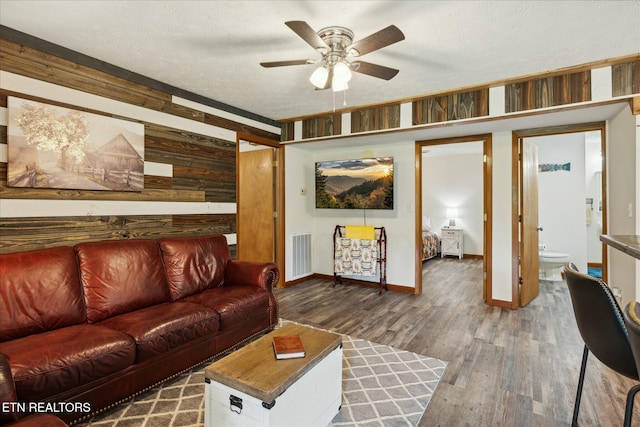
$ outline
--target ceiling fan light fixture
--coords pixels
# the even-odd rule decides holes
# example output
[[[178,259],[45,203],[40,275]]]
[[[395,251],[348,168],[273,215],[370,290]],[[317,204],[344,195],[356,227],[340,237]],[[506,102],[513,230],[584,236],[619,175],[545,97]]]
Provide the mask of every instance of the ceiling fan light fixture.
[[[319,89],[321,89],[325,87],[328,79],[329,73],[328,69],[324,65],[316,69],[312,74],[309,79],[312,84]]]
[[[319,90],[332,88],[334,92],[341,91],[346,91],[353,72],[369,75],[381,79],[389,80],[397,74],[399,70],[362,61],[358,59],[350,64],[349,58],[362,56],[405,39],[404,35],[395,25],[391,25],[358,41],[353,42],[354,35],[352,31],[344,27],[334,26],[324,28],[317,32],[304,21],[288,21],[284,23],[309,45],[322,55],[321,66],[315,69],[308,80]],[[259,65],[267,68],[318,63],[318,61],[309,59],[263,62]]]
[[[351,77],[352,77],[352,73],[348,64],[344,61],[339,61],[334,66],[334,79],[337,78],[346,82],[350,81]]]

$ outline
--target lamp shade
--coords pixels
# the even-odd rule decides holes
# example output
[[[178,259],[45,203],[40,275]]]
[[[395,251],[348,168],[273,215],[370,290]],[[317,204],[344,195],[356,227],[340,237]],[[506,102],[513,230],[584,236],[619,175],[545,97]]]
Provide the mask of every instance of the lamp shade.
[[[332,89],[334,92],[341,91],[348,89],[348,81],[351,79],[352,75],[351,71],[347,63],[341,61],[334,64],[333,68]]]
[[[343,81],[346,82],[350,81],[352,75],[351,71],[349,67],[345,62],[341,61],[335,64],[333,70],[334,68],[334,79],[338,78],[338,79]]]
[[[449,226],[453,227],[454,226],[456,225],[455,220],[458,216],[458,209],[456,208],[447,208],[446,211],[446,215],[448,219],[449,217]]]
[[[320,89],[324,88],[326,85],[329,73],[326,67],[321,66],[314,71],[310,77],[309,81],[316,87]]]

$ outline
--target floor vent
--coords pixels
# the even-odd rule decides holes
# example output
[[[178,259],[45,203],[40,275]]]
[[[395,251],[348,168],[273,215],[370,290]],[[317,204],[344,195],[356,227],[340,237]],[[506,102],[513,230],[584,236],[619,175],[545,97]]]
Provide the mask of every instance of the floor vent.
[[[311,233],[303,233],[301,234],[293,234],[292,237],[292,275],[291,280],[292,280],[308,276],[312,274],[312,258],[311,254],[312,244],[312,237]]]

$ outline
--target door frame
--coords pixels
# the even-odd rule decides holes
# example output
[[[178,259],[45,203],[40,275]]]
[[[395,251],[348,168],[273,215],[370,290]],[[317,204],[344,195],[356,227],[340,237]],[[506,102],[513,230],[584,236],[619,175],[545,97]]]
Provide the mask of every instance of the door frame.
[[[236,157],[237,161],[236,172],[236,183],[239,183],[240,157],[240,141],[246,141],[248,142],[271,147],[275,149],[275,168],[276,170],[274,178],[275,182],[274,188],[275,214],[274,229],[275,243],[275,261],[281,273],[276,287],[282,287],[284,283],[284,275],[282,272],[286,271],[285,256],[286,251],[284,235],[285,225],[285,194],[284,187],[285,153],[284,146],[278,141],[242,132],[236,132]],[[237,221],[237,207],[236,208],[236,234],[240,233],[242,229],[242,225]],[[241,202],[238,189],[236,189],[236,205],[238,207]]]
[[[607,212],[607,186],[606,153],[606,121],[528,129],[512,131],[512,300],[511,309],[518,309],[520,305],[519,278],[519,240],[520,226],[518,218],[520,205],[522,197],[519,179],[522,167],[518,159],[519,139],[525,138],[573,133],[581,133],[593,131],[600,131],[601,139],[602,171],[601,191],[602,197],[602,234],[607,234],[608,217]],[[602,278],[606,283],[608,279],[608,265],[606,245],[602,243]]]
[[[487,134],[416,141],[415,148],[415,163],[416,167],[415,182],[415,214],[415,263],[416,267],[415,276],[415,294],[422,294],[422,207],[422,148],[426,146],[472,142],[478,142],[483,144],[483,207],[484,213],[483,252],[483,299],[489,305],[496,305],[492,297],[492,195],[493,191],[492,182],[492,134]]]
[[[539,199],[538,180],[538,150],[536,145],[531,143],[525,143],[524,137],[518,137],[518,153],[519,167],[518,186],[522,188],[535,189],[535,198],[529,197],[524,197],[525,192],[520,192],[518,212],[519,241],[518,252],[518,278],[519,306],[524,307],[539,296],[539,265],[538,248],[540,228],[538,214],[539,210],[538,203]],[[528,259],[523,255],[528,248],[533,254],[532,265],[524,266],[523,259]],[[525,206],[531,208],[535,200],[535,215],[525,214]],[[526,284],[532,286],[527,289],[527,299],[523,301],[523,288]],[[525,236],[532,236],[535,242],[525,239]],[[532,161],[535,161],[535,168],[531,172]],[[532,185],[532,178],[535,173],[535,185]],[[535,226],[535,233],[531,232]]]

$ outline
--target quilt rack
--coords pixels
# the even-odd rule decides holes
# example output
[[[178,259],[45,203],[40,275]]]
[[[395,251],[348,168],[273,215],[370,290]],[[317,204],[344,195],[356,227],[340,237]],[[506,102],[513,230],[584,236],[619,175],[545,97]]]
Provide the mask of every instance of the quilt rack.
[[[384,227],[374,227],[376,245],[377,249],[376,262],[379,269],[379,290],[378,294],[381,295],[383,290],[388,291],[386,280],[386,271],[387,239],[386,232]],[[337,240],[346,237],[346,226],[336,225],[333,235],[334,267],[334,276],[333,287],[335,287],[336,283],[342,283],[342,272],[337,272],[336,264]]]

